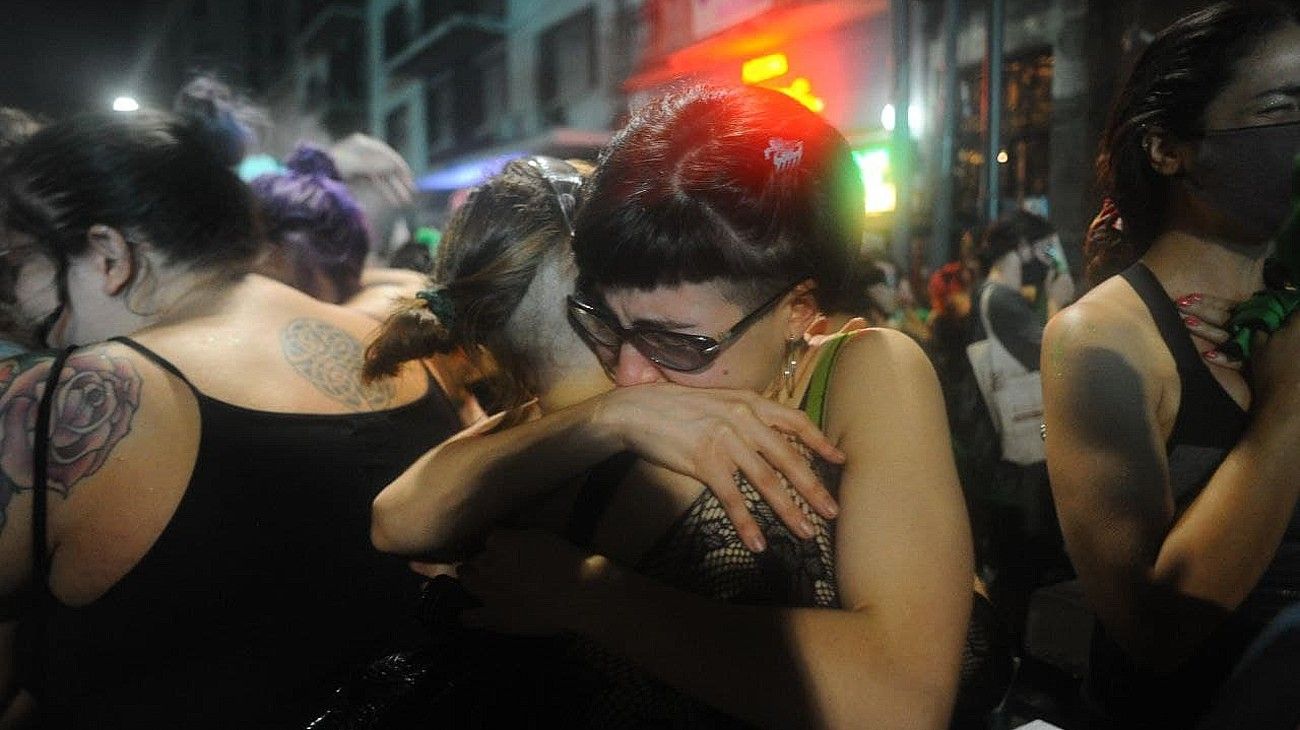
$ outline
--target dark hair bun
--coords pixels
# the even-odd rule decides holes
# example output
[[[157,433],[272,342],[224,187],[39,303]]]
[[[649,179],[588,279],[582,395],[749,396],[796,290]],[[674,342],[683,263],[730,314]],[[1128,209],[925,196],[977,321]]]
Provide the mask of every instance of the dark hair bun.
[[[342,178],[336,165],[327,152],[323,149],[307,143],[300,143],[285,162],[286,167],[291,171],[298,174],[322,177],[341,182]]]

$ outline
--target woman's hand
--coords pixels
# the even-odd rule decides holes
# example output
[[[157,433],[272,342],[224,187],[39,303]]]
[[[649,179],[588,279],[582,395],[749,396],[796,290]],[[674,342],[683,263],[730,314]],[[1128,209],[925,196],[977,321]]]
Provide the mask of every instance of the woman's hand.
[[[606,394],[592,421],[615,432],[628,450],[653,463],[703,482],[716,496],[747,546],[757,552],[765,549],[765,541],[736,484],[735,474],[741,473],[794,533],[809,539],[816,532],[783,487],[782,474],[798,494],[821,515],[832,520],[839,507],[798,450],[783,434],[793,436],[832,463],[843,464],[845,457],[801,411],[774,402],[749,391],[689,388],[672,384],[649,384],[616,389]]]
[[[539,636],[550,635],[570,630],[574,614],[595,599],[588,589],[597,582],[608,578],[616,568],[604,557],[587,554],[545,531],[497,529],[489,535],[483,552],[458,566],[456,572],[463,587],[484,605],[462,612],[461,619],[465,625],[511,634]],[[413,565],[422,574],[431,574]]]
[[[1227,329],[1233,310],[1240,303],[1204,294],[1189,294],[1176,302],[1184,323],[1191,333],[1213,344],[1217,347],[1202,354],[1210,364],[1233,370],[1240,370],[1245,366],[1243,361],[1231,358],[1217,348],[1230,341],[1231,335]]]

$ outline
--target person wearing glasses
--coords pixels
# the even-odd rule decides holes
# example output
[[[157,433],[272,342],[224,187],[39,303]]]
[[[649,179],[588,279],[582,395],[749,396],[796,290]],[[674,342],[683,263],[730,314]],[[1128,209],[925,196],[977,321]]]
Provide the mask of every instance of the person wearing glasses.
[[[417,465],[376,500],[376,543],[445,560],[463,558],[486,533],[483,548],[458,566],[459,579],[482,605],[463,614],[468,624],[512,634],[570,636],[614,678],[585,706],[588,723],[631,717],[627,726],[726,726],[945,727],[952,712],[972,601],[971,537],[952,459],[938,382],[920,349],[903,335],[872,329],[808,349],[803,335],[820,310],[837,311],[863,226],[862,187],[843,137],[798,104],[772,91],[694,89],[649,104],[620,132],[580,196],[574,243],[581,284],[565,302],[570,322],[617,386],[608,403],[644,396],[637,412],[577,404],[526,426],[547,435],[499,436],[500,459],[461,466],[445,455],[471,448],[445,445],[439,470]],[[652,463],[683,440],[693,445],[698,481],[636,465],[628,479],[590,478],[577,486],[565,530],[491,529],[507,503],[630,445]],[[677,400],[692,392],[717,398],[731,416],[751,412],[788,431],[806,433],[771,417],[804,406],[834,446],[810,439],[795,468],[786,466],[771,428],[752,431],[682,413]],[[715,474],[738,489],[747,511],[733,509]],[[551,449],[534,449],[521,461],[518,450],[548,438]],[[746,448],[736,450],[721,441],[739,433]],[[802,471],[816,472],[815,490],[804,486]],[[440,481],[449,470],[481,476]],[[412,541],[395,541],[399,521]]]

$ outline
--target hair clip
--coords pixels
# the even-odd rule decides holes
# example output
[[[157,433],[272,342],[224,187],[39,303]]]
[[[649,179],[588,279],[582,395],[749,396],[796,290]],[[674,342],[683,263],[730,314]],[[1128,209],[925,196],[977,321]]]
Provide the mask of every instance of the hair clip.
[[[439,323],[445,328],[450,329],[454,318],[454,306],[445,289],[426,289],[418,292],[415,297],[424,302],[428,310],[437,318]]]
[[[771,161],[775,169],[778,173],[787,171],[799,165],[802,159],[804,144],[802,140],[792,140],[780,138],[770,138],[768,146],[764,152],[764,158]]]

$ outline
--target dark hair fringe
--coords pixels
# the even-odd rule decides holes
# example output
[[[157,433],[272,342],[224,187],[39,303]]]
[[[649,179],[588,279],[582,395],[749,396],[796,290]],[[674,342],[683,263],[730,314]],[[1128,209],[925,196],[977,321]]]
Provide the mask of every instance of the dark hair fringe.
[[[809,278],[817,282],[817,302],[828,311],[844,311],[849,304],[849,283],[865,226],[861,179],[845,138],[818,116],[785,95],[767,89],[693,86],[676,90],[638,109],[626,127],[614,136],[584,192],[575,223],[574,251],[583,280],[603,286],[643,289],[725,279],[737,295],[753,304],[794,281]],[[795,163],[779,166],[772,155],[781,141],[800,145]]]

